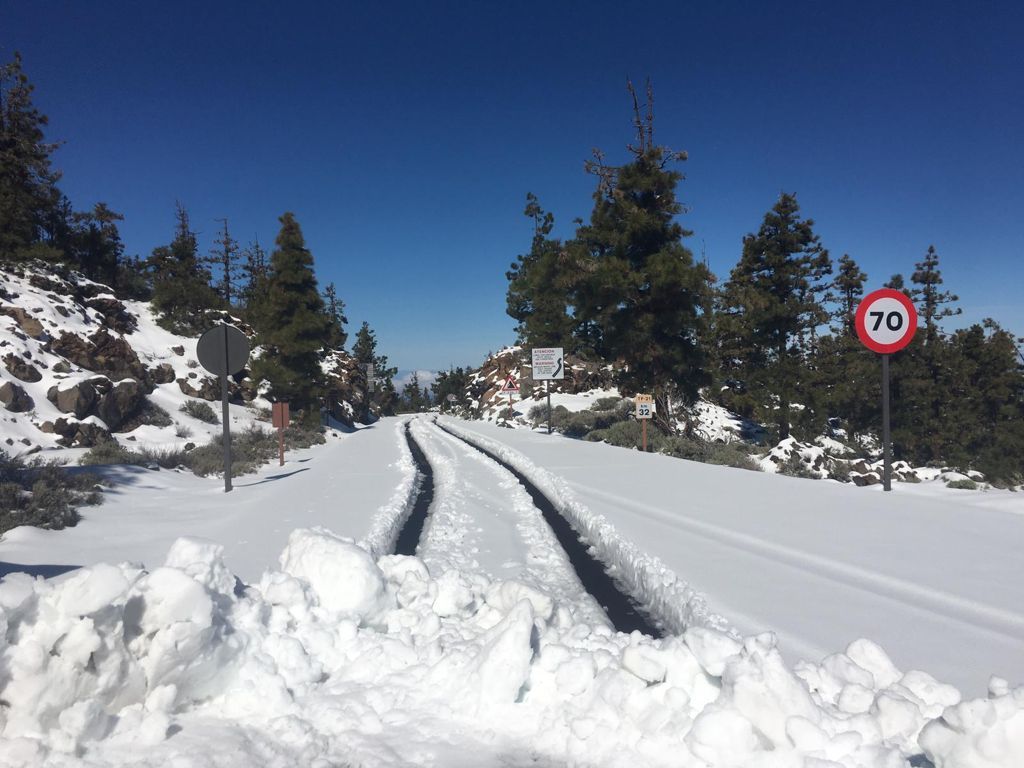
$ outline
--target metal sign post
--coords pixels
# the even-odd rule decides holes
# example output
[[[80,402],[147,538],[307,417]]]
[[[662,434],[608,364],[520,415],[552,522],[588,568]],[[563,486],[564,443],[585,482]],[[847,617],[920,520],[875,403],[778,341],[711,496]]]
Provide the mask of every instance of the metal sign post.
[[[891,490],[890,383],[890,355],[904,348],[910,343],[917,329],[917,313],[912,301],[903,292],[892,289],[881,289],[868,294],[857,307],[855,325],[858,337],[864,345],[881,356],[882,366],[882,422],[883,458],[883,489],[887,492]]]
[[[532,353],[532,378],[536,381],[545,380],[545,389],[547,404],[547,433],[552,434],[552,421],[550,380],[564,380],[564,361],[563,348],[533,348]]]
[[[653,395],[647,394],[637,394],[634,399],[635,405],[635,418],[641,422],[642,428],[642,451],[647,453],[647,423],[653,416],[655,407]]]
[[[228,406],[229,396],[227,377],[243,369],[248,361],[249,347],[246,337],[240,330],[225,323],[204,332],[197,344],[197,357],[204,368],[211,373],[219,376],[221,381],[222,417],[222,434],[225,492],[232,491],[231,476],[231,444],[229,410]]]

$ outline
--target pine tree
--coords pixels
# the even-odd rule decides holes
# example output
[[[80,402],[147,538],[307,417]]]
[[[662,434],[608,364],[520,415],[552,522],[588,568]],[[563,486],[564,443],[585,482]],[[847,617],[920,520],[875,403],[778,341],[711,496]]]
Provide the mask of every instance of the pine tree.
[[[220,297],[225,307],[230,308],[239,297],[240,293],[237,286],[238,280],[242,271],[242,267],[239,262],[239,246],[236,240],[230,235],[227,218],[217,219],[222,224],[222,228],[214,242],[216,246],[204,261],[221,277],[216,284],[216,292]]]
[[[33,105],[31,95],[34,89],[22,69],[22,58],[17,52],[12,61],[0,67],[0,263],[33,258],[57,260],[65,257],[52,232],[54,223],[67,219],[58,213],[62,197],[56,186],[61,174],[51,169],[51,157],[59,144],[44,142],[44,129],[49,121]]]
[[[324,375],[320,365],[329,326],[313,268],[313,257],[305,245],[301,229],[293,214],[287,211],[280,219],[281,229],[276,239],[277,249],[272,253],[268,289],[266,323],[259,333],[259,340],[264,350],[253,367],[254,376],[269,381],[273,398],[289,402],[294,409],[311,412],[325,389]]]
[[[534,221],[534,233],[530,253],[520,256],[506,274],[509,284],[507,295],[507,314],[517,321],[516,332],[520,342],[529,347],[557,346],[573,350],[572,337],[573,322],[568,310],[567,291],[570,284],[564,251],[560,241],[548,238],[554,223],[554,215],[543,211],[536,197],[528,192],[525,214]]]
[[[174,238],[169,245],[156,248],[147,262],[153,276],[152,306],[160,315],[160,324],[172,332],[183,333],[197,333],[206,329],[205,311],[219,306],[218,297],[210,286],[210,275],[199,258],[196,236],[191,230],[187,213],[180,203],[176,207],[177,221]]]
[[[784,193],[765,216],[759,231],[744,238],[742,256],[723,289],[722,306],[727,316],[722,319],[724,346],[723,358],[746,396],[744,403],[761,422],[775,424],[779,439],[789,438],[793,417],[792,403],[802,402],[805,417],[809,417],[808,403],[816,394],[806,365],[815,328],[827,322],[828,314],[819,298],[828,288],[823,279],[831,273],[831,262],[813,229],[813,220],[799,218],[799,208],[795,196]],[[817,414],[817,421],[821,422],[823,414]]]
[[[469,402],[467,394],[470,384],[469,372],[461,367],[452,367],[447,371],[441,371],[432,383],[431,388],[433,400],[439,404],[444,411],[452,407],[467,407]],[[456,397],[453,402],[448,400],[449,395]]]
[[[243,309],[243,315],[247,321],[259,331],[264,325],[269,281],[269,265],[266,253],[258,241],[254,239],[243,252],[244,260],[241,267],[244,278],[244,284],[240,292],[240,298]]]
[[[362,374],[361,388],[365,394],[364,405],[357,417],[361,421],[366,421],[372,413],[372,405],[380,415],[393,415],[398,401],[398,394],[394,387],[393,378],[397,373],[397,369],[390,366],[386,355],[376,353],[377,343],[375,335],[365,320],[356,335],[352,352]],[[374,382],[367,381],[365,373],[369,364],[374,367]]]
[[[408,412],[421,412],[427,409],[429,401],[424,399],[424,390],[420,388],[418,373],[413,371],[411,378],[402,388],[402,409]]]
[[[337,295],[335,285],[331,281],[324,290],[323,298],[326,312],[329,322],[329,330],[326,342],[326,348],[337,350],[343,349],[347,341],[347,333],[344,328],[348,321],[344,313],[345,304]]]
[[[589,223],[579,228],[570,249],[573,273],[572,304],[581,343],[593,347],[603,359],[621,361],[615,380],[625,394],[652,392],[657,400],[658,425],[667,432],[673,429],[671,397],[691,402],[708,379],[700,343],[703,322],[700,309],[705,304],[708,282],[705,266],[695,263],[692,254],[681,242],[689,233],[675,219],[684,209],[676,199],[676,188],[684,175],[668,166],[686,159],[686,154],[653,144],[653,98],[649,85],[646,114],[642,116],[634,93],[634,108],[637,143],[628,147],[634,160],[620,167],[607,167],[600,152],[587,167],[599,179]]]
[[[838,307],[832,318],[837,322],[835,332],[844,334],[851,337],[856,337],[855,318],[856,310],[864,294],[864,286],[867,276],[847,253],[838,260],[838,270],[832,282],[831,289],[831,297],[837,302]]]
[[[911,278],[913,284],[921,286],[910,291],[912,298],[919,304],[921,317],[924,323],[926,344],[934,342],[939,334],[939,322],[945,318],[961,314],[962,308],[946,306],[958,301],[959,297],[948,291],[941,291],[939,287],[943,284],[939,263],[939,258],[934,246],[930,245],[923,261],[916,263],[916,269]]]
[[[124,249],[116,223],[124,220],[124,216],[113,211],[104,203],[100,202],[95,205],[92,211],[71,214],[74,227],[69,239],[72,251],[71,258],[88,278],[115,287],[117,281],[118,267],[122,260]]]

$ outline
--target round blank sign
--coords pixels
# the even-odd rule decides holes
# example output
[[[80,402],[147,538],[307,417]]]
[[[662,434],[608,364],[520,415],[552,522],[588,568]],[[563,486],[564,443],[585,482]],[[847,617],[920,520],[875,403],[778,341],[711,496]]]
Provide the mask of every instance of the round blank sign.
[[[243,369],[248,361],[249,353],[248,341],[243,333],[233,326],[222,324],[210,329],[201,336],[197,345],[197,354],[199,361],[206,370],[216,375],[231,375]]]

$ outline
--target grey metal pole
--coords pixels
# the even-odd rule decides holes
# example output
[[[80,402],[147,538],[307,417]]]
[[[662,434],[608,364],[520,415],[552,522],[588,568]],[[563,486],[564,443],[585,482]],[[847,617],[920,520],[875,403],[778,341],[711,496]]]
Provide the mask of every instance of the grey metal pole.
[[[552,435],[552,418],[551,403],[550,382],[546,379],[545,385],[547,400],[547,433]]]
[[[229,420],[227,369],[229,365],[228,348],[228,334],[227,325],[223,323],[224,367],[224,372],[221,376],[222,414],[222,422],[223,428],[222,433],[225,492],[230,492],[232,488],[231,475],[231,444]]]
[[[891,491],[891,450],[890,427],[890,385],[889,354],[882,354],[882,407],[883,429],[883,487],[886,492]]]

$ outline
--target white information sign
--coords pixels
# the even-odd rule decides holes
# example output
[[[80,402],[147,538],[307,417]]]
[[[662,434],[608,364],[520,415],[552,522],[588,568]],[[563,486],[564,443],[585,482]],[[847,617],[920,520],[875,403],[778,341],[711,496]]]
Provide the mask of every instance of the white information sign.
[[[548,380],[564,380],[564,369],[563,348],[533,348],[532,353],[532,377],[535,381]]]
[[[635,416],[638,420],[643,419],[652,419],[655,411],[654,399],[652,395],[646,394],[639,394],[634,397],[635,407]]]

